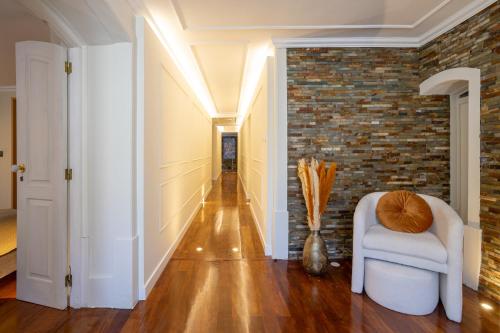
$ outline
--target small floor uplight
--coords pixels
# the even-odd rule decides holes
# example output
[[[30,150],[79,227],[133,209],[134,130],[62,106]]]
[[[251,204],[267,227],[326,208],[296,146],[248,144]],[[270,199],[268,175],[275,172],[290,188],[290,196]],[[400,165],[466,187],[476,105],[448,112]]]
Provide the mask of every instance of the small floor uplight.
[[[493,306],[487,303],[484,303],[484,302],[480,304],[482,308],[489,311],[493,309]]]
[[[202,252],[203,250],[203,248],[201,247],[197,247],[196,250],[198,252]]]
[[[234,247],[233,246],[232,251],[236,253],[237,252],[239,252],[239,248]]]

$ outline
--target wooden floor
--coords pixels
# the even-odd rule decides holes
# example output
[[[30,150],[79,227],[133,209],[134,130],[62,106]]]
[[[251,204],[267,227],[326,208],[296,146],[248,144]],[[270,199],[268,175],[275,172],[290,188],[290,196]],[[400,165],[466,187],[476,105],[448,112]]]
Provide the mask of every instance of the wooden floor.
[[[134,310],[89,309],[58,311],[15,300],[0,300],[0,332],[236,332],[500,332],[500,308],[469,289],[464,288],[464,318],[460,325],[447,320],[441,304],[432,315],[418,317],[400,314],[384,308],[371,301],[366,295],[359,295],[350,293],[350,262],[343,262],[340,268],[330,268],[327,274],[320,279],[306,275],[298,262],[274,261],[264,256],[256,229],[235,174],[225,174],[215,186],[203,209],[199,212],[147,301],[139,303]],[[494,310],[488,311],[480,306],[481,301],[494,305]]]

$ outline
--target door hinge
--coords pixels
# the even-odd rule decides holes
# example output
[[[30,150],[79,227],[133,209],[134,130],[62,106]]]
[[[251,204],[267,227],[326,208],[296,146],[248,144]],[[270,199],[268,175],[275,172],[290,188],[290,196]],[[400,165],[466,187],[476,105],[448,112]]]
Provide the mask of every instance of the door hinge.
[[[69,169],[65,169],[65,180],[70,181],[68,180],[72,180],[72,169],[68,168]]]
[[[65,61],[65,71],[68,75],[72,73],[72,63],[68,61]]]
[[[72,274],[70,273],[65,276],[65,287],[67,287],[71,288],[72,286]]]

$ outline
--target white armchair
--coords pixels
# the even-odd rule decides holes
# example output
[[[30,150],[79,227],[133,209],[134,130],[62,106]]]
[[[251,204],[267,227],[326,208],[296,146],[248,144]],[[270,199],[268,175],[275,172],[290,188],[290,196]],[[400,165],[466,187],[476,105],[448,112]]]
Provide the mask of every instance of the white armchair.
[[[352,279],[351,291],[362,294],[364,285],[365,265],[365,257],[422,269],[439,273],[439,288],[440,298],[449,319],[460,323],[462,315],[462,296],[463,224],[457,213],[447,204],[442,200],[431,196],[418,194],[430,205],[433,214],[434,220],[430,229],[422,233],[413,234],[392,231],[379,224],[376,215],[376,208],[378,201],[386,192],[376,192],[364,196],[357,205],[354,215]]]

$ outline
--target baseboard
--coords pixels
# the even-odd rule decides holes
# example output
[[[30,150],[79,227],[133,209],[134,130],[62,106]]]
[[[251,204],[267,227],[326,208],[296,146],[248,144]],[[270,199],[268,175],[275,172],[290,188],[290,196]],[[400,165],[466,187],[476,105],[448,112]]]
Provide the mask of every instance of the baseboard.
[[[262,247],[263,247],[265,255],[267,256],[271,255],[271,252],[269,246],[266,244],[264,235],[263,234],[259,221],[256,215],[251,201],[250,204],[249,203],[251,214],[258,232]]]
[[[212,189],[211,183],[210,186],[204,197],[202,199],[197,205],[189,217],[187,222],[184,226],[181,231],[178,235],[175,241],[162,258],[153,271],[153,272],[146,282],[144,286],[139,292],[139,300],[145,300],[148,296],[158,280],[179,244],[182,239],[192,223],[195,217],[203,205],[203,203],[208,195]]]
[[[263,247],[265,255],[271,255],[271,251],[270,247],[266,244],[265,238],[262,231],[260,227],[259,221],[256,215],[251,200],[249,205],[252,217],[253,220],[258,232],[262,247]],[[238,176],[242,185],[243,190],[246,198],[250,198],[244,184],[242,179],[241,178],[240,173],[238,173]]]
[[[242,178],[241,177],[240,173],[239,172],[237,173],[241,184],[242,184],[243,191],[245,195],[245,197],[247,200],[251,198],[248,195],[248,193]]]
[[[15,209],[3,209],[1,210],[0,211],[0,218],[16,216],[17,212],[17,210]]]
[[[219,173],[215,178],[212,178],[212,182],[213,180],[214,182],[218,180],[221,175],[222,171],[220,172]]]

